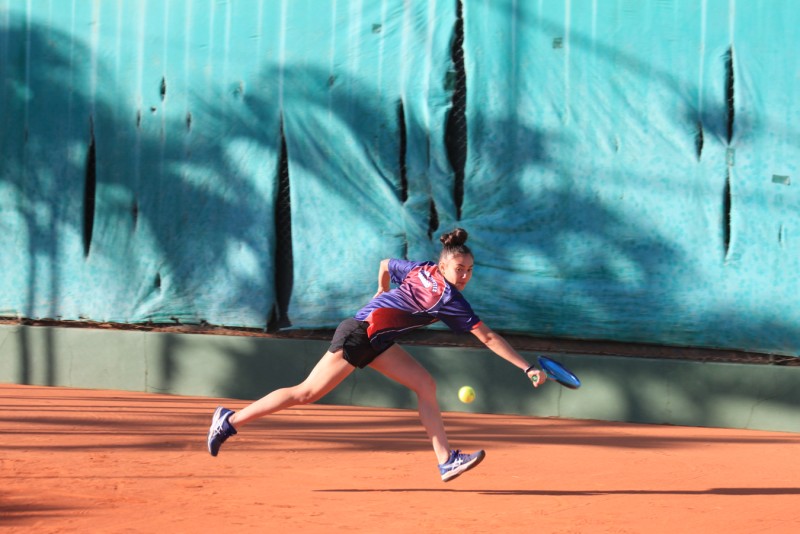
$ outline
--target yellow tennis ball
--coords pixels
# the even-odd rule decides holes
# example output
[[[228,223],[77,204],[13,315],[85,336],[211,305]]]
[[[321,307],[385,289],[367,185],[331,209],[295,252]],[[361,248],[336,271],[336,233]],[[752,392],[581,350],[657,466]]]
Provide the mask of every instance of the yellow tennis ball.
[[[473,388],[468,386],[464,386],[458,391],[458,396],[461,402],[466,403],[470,403],[474,401],[476,396],[475,392]]]

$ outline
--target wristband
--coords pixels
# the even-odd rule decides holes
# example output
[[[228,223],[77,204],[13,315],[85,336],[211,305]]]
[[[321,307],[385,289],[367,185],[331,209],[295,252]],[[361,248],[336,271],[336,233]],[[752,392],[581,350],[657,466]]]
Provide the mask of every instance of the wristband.
[[[535,365],[531,365],[531,366],[527,368],[524,372],[526,375],[531,371],[536,369],[536,367]]]

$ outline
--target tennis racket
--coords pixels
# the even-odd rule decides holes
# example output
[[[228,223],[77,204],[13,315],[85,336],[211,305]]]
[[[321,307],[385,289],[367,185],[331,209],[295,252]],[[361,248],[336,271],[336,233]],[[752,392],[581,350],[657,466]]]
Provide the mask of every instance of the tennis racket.
[[[551,359],[544,356],[538,356],[538,362],[545,374],[547,379],[555,381],[564,386],[571,389],[576,389],[580,387],[581,383],[578,377],[561,364]],[[532,379],[533,383],[537,383],[539,379],[539,375],[535,375]]]

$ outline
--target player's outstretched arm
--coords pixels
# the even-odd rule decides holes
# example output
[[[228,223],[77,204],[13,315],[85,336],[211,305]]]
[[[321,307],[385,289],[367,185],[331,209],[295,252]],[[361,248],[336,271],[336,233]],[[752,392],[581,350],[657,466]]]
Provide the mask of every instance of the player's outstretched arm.
[[[487,348],[513,365],[524,371],[528,370],[527,375],[533,382],[534,387],[537,387],[544,382],[543,377],[533,381],[533,376],[538,376],[541,372],[537,369],[533,369],[531,365],[500,335],[489,328],[485,323],[480,323],[472,332]]]

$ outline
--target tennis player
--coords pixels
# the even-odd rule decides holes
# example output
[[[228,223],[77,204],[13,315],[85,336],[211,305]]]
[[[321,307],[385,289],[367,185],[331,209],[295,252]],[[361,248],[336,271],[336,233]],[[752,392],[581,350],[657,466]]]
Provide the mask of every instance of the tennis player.
[[[442,249],[438,262],[415,262],[399,259],[386,259],[380,262],[377,294],[354,317],[344,320],[338,327],[328,350],[303,382],[292,387],[277,389],[237,412],[220,406],[214,412],[207,439],[208,450],[212,456],[216,456],[222,444],[246,424],[256,419],[296,405],[313,403],[331,391],[357,368],[370,367],[410,389],[417,395],[419,415],[438,460],[439,472],[443,481],[449,481],[479,464],[485,456],[483,449],[470,454],[450,449],[436,395],[436,384],[430,373],[407,352],[395,343],[396,338],[407,331],[425,326],[440,320],[455,332],[473,334],[490,350],[525,372],[535,387],[545,382],[539,378],[540,371],[530,364],[501,337],[480,320],[462,294],[473,273],[474,257],[466,243],[468,235],[465,230],[458,228],[441,236]]]

